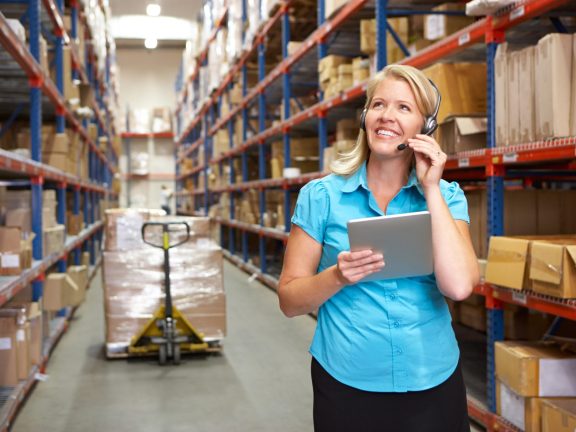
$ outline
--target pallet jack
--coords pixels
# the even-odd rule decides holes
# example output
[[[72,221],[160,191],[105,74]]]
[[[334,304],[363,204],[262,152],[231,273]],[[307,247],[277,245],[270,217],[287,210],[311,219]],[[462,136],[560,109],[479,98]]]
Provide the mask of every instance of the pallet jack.
[[[145,355],[157,352],[159,364],[164,366],[169,359],[175,365],[180,364],[182,351],[187,352],[197,352],[208,351],[209,345],[203,338],[202,334],[197,331],[180,311],[173,306],[170,282],[170,271],[169,250],[187,242],[190,237],[190,226],[184,222],[148,222],[143,224],[141,232],[143,241],[151,246],[163,249],[164,253],[164,264],[165,304],[160,306],[155,312],[153,316],[132,340],[128,348],[128,354]],[[170,245],[170,227],[185,226],[186,230],[186,239]],[[162,246],[146,240],[146,233],[149,228],[162,226]]]

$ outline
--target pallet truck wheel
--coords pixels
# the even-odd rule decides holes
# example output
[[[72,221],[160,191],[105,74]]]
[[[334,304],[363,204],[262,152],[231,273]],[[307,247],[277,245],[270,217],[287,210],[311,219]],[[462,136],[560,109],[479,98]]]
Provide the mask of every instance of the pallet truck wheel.
[[[176,365],[180,365],[181,361],[181,348],[179,344],[175,344],[173,347],[173,364]]]
[[[160,345],[159,346],[159,364],[162,365],[166,365],[167,359],[167,349],[166,345],[162,344]]]

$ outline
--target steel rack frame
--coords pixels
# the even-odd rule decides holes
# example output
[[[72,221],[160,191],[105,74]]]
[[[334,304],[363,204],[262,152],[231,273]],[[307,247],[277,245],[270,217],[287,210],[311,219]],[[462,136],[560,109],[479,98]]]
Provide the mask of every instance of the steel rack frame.
[[[90,266],[97,266],[96,243],[102,241],[103,222],[99,221],[101,198],[116,198],[109,190],[116,168],[118,157],[110,144],[105,154],[87,134],[88,119],[79,120],[67,105],[63,95],[64,82],[73,78],[64,76],[63,63],[63,46],[69,44],[73,66],[73,76],[78,77],[95,88],[96,100],[92,106],[98,125],[98,137],[107,136],[109,141],[114,129],[107,126],[111,120],[110,111],[100,96],[100,90],[109,84],[110,59],[107,59],[105,82],[98,82],[94,72],[95,56],[89,52],[86,61],[80,59],[74,40],[77,34],[79,13],[77,2],[71,1],[71,35],[67,34],[63,22],[64,0],[28,0],[16,2],[28,6],[29,48],[20,41],[9,26],[2,12],[2,4],[11,3],[3,0],[0,5],[0,44],[27,79],[30,90],[29,104],[31,141],[31,159],[0,149],[0,171],[17,182],[22,179],[29,179],[32,195],[32,231],[36,234],[33,244],[33,262],[31,267],[15,277],[0,277],[0,307],[4,305],[27,285],[32,285],[32,301],[38,301],[43,295],[43,284],[46,271],[56,265],[59,271],[65,271],[69,254],[76,264],[80,264],[80,254],[81,250],[90,251]],[[55,108],[56,133],[64,133],[67,124],[85,143],[89,162],[88,179],[82,179],[42,163],[41,133],[42,121],[42,94]],[[79,215],[82,200],[86,228],[76,236],[68,236],[62,249],[47,256],[43,255],[42,194],[47,182],[56,191],[58,205],[56,217],[58,223],[66,226],[66,192],[72,193],[72,215]],[[56,83],[40,68],[40,25],[42,4],[52,27],[55,55]],[[15,414],[36,380],[34,369],[29,379],[8,392],[11,402],[0,407],[0,431],[7,430]],[[63,323],[47,343],[50,348],[66,328],[70,310],[61,310],[58,315]],[[51,348],[45,351],[44,365],[48,358]],[[90,30],[84,17],[85,31]]]

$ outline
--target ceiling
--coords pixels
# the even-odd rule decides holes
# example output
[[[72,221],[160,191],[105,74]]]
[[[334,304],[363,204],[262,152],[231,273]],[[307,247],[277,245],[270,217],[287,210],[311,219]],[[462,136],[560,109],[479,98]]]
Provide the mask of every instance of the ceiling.
[[[156,18],[152,17],[146,17],[146,7],[149,2],[159,3],[162,9],[161,13],[161,17],[169,18],[177,18],[181,20],[196,21],[201,10],[202,6],[202,0],[152,0],[148,1],[136,0],[109,0],[110,7],[113,21],[121,17],[127,17],[142,16],[152,21]],[[145,36],[136,37],[132,36],[119,37],[118,33],[114,30],[116,43],[119,48],[134,48],[139,49],[143,48],[142,38],[150,35],[162,33],[160,27],[152,28],[148,31],[135,30],[136,33],[144,33]],[[158,44],[158,48],[175,48],[182,49],[185,44],[185,38],[175,37],[170,37],[166,39],[156,36],[159,39]],[[121,24],[120,29],[126,30],[129,28]],[[131,29],[128,33],[135,33]],[[175,30],[174,25],[171,30]],[[181,25],[184,23],[175,23]]]
[[[191,20],[195,20],[202,5],[202,0],[156,0],[153,2],[161,4],[162,10],[162,15],[176,17]],[[110,7],[113,16],[126,15],[146,15],[146,6],[149,2],[148,1],[134,0],[109,0]]]

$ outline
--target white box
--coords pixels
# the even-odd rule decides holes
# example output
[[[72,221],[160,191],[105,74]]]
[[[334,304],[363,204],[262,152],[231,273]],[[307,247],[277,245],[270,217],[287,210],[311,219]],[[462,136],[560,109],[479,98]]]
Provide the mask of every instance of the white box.
[[[520,56],[519,50],[508,54],[508,119],[509,141],[510,145],[516,144],[520,142],[520,108],[523,102],[521,102],[519,80]],[[522,99],[525,93],[523,92]]]
[[[494,60],[495,66],[495,100],[496,134],[496,146],[508,146],[508,128],[508,71],[507,56],[508,44],[504,42],[498,46]]]
[[[536,56],[536,72],[535,76],[536,86],[536,134],[538,139],[566,136],[570,135],[570,109],[572,66],[573,35],[553,33],[545,36],[538,42]]]
[[[519,67],[518,71],[519,77],[518,83],[519,87],[519,98],[521,99],[519,115],[519,142],[524,143],[534,142],[535,138],[535,83],[534,79],[535,61],[535,53],[536,49],[533,45],[524,49],[519,52]]]

